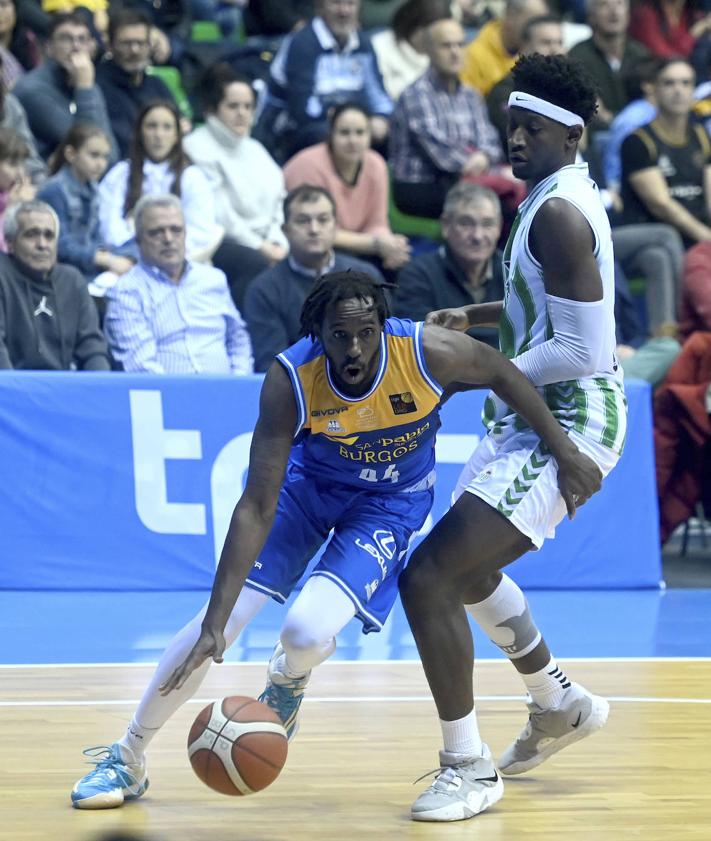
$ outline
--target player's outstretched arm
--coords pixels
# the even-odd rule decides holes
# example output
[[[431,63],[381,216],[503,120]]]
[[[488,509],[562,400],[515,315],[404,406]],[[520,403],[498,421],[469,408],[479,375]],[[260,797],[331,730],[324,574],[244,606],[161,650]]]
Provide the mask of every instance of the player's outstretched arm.
[[[576,507],[582,504],[600,488],[603,475],[594,461],[583,454],[567,436],[536,390],[522,373],[500,352],[463,334],[433,326],[427,326],[424,331],[424,347],[427,364],[433,376],[445,389],[452,381],[490,387],[511,408],[525,418],[550,449],[558,464],[558,483],[570,517],[574,516]]]
[[[266,540],[272,525],[297,422],[296,406],[292,388],[287,375],[280,363],[274,362],[268,372],[261,391],[259,417],[253,434],[246,487],[234,510],[218,566],[206,615],[203,621],[201,635],[186,659],[160,687],[161,694],[166,694],[181,687],[193,671],[210,657],[216,662],[221,662],[225,646],[223,631],[246,578]]]
[[[503,307],[503,301],[475,304],[454,308],[449,308],[433,311],[427,314],[425,323],[461,331],[465,331],[474,326],[498,326],[499,320]]]

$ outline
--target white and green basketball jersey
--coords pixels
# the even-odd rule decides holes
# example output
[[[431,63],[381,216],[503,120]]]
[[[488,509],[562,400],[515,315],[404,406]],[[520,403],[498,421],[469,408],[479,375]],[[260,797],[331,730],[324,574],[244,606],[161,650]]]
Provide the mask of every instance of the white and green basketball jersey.
[[[538,184],[520,206],[504,251],[505,299],[499,326],[501,351],[510,359],[554,337],[548,314],[542,268],[529,249],[529,232],[536,213],[544,202],[551,198],[560,198],[569,202],[585,216],[594,234],[594,252],[603,285],[604,339],[598,370],[593,375],[540,387],[539,391],[561,424],[621,453],[625,437],[626,401],[622,384],[622,376],[615,355],[614,284],[614,261],[610,226],[595,183],[589,178],[587,164],[573,164],[562,168]],[[485,403],[484,422],[495,437],[528,427],[525,421],[491,393]]]

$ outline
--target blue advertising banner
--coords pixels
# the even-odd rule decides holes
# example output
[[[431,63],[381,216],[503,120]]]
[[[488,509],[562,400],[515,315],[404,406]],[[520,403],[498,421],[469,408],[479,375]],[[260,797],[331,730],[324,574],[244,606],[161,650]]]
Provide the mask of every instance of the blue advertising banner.
[[[242,491],[262,378],[137,376],[129,374],[0,372],[0,589],[182,590],[209,589],[234,504]],[[633,381],[626,386],[631,411],[626,452],[601,491],[574,518],[559,527],[557,539],[519,560],[510,572],[522,586],[533,588],[657,588],[661,578],[649,386]],[[438,474],[435,506],[422,534],[445,512],[460,470],[483,431],[480,420],[484,392],[457,395],[444,408],[437,448]]]

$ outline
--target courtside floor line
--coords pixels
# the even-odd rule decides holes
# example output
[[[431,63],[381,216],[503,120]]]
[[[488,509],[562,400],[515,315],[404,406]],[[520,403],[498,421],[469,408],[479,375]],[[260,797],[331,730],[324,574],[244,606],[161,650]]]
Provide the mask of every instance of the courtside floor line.
[[[711,662],[711,657],[693,656],[653,656],[651,657],[573,657],[557,658],[566,663],[611,663],[698,662]],[[146,667],[154,668],[158,665],[157,661],[133,661],[135,662],[95,663],[84,663],[0,664],[0,669],[26,669],[107,668]],[[352,660],[337,659],[324,661],[318,668],[343,665],[374,666],[399,664],[410,665],[420,665],[420,659]],[[258,666],[262,668],[269,662],[265,661],[225,661],[220,665],[233,666]],[[508,659],[502,656],[501,658],[477,658],[474,664],[493,664],[510,663]]]
[[[34,701],[0,701],[0,707],[78,707],[111,706],[136,705],[139,703],[139,699],[100,699],[83,701],[74,700]],[[303,703],[312,704],[351,703],[414,703],[432,702],[431,696],[362,696],[322,698],[305,698]],[[711,698],[675,698],[618,696],[604,696],[613,703],[676,704],[711,704]],[[526,697],[519,695],[475,695],[476,701],[507,702],[524,702]],[[193,698],[188,700],[186,704],[195,704],[206,705],[213,702],[214,698]]]

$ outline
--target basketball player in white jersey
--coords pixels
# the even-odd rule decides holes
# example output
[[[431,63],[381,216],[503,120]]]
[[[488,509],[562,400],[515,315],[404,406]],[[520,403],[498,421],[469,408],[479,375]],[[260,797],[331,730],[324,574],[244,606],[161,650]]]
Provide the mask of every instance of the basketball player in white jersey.
[[[531,549],[538,549],[567,512],[556,478],[560,466],[522,418],[492,395],[486,402],[485,417],[489,431],[460,476],[456,502],[414,554],[400,581],[400,592],[439,714],[444,744],[435,781],[411,806],[414,820],[445,821],[468,819],[495,803],[503,795],[503,783],[496,767],[505,775],[525,773],[562,748],[602,727],[608,716],[608,703],[567,678],[556,662],[536,626],[522,591],[501,569]],[[605,476],[617,463],[625,440],[626,402],[615,354],[613,251],[608,220],[586,164],[576,164],[576,152],[584,127],[596,112],[596,91],[581,67],[565,56],[523,56],[514,67],[514,90],[509,99],[508,148],[514,174],[528,183],[528,196],[519,208],[504,254],[505,301],[433,313],[429,321],[455,329],[499,322],[501,349],[535,385],[576,446],[594,460]],[[467,612],[510,659],[521,675],[530,696],[528,725],[495,764],[480,736],[473,701],[472,669],[473,647]]]

